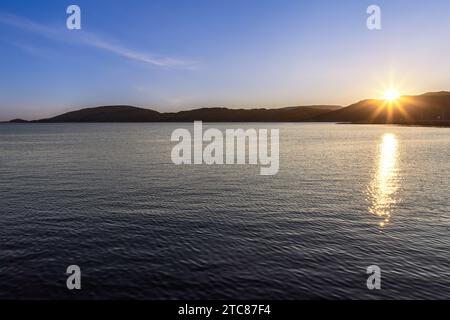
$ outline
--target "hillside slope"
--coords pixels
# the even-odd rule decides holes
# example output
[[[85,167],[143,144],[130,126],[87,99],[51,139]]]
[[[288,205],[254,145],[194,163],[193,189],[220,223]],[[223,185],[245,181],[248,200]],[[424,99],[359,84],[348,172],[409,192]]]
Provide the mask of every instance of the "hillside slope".
[[[55,117],[33,121],[32,122],[46,123],[65,122],[190,122],[194,121],[217,122],[298,122],[307,120],[320,115],[341,108],[338,106],[308,106],[290,107],[278,109],[239,109],[217,108],[205,108],[179,112],[175,113],[161,113],[153,110],[129,106],[104,106],[100,107],[83,109],[66,113]]]
[[[311,121],[326,122],[372,123],[379,124],[385,123],[406,124],[418,124],[428,122],[450,122],[450,92],[442,92],[428,93],[417,96],[403,96],[398,101],[390,103],[383,100],[364,100],[341,109],[320,115],[311,119]]]

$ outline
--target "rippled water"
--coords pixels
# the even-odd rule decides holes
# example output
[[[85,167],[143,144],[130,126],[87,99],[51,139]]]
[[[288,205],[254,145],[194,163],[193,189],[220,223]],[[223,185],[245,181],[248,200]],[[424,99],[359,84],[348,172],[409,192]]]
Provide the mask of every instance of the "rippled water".
[[[280,127],[280,173],[273,177],[259,175],[259,168],[254,166],[173,166],[170,159],[172,130],[181,126],[189,128],[191,124],[38,124],[32,125],[0,125],[0,298],[48,298],[223,299],[402,298],[450,298],[450,129],[320,124],[219,124],[218,128]],[[82,291],[66,290],[66,268],[73,263],[82,268]],[[370,292],[366,286],[366,267],[376,264],[382,269],[382,290]]]

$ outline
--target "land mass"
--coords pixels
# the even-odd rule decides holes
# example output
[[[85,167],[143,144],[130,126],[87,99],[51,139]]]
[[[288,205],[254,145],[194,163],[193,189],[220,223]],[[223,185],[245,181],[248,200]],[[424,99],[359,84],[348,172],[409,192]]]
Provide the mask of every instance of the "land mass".
[[[330,106],[326,105],[289,107],[277,109],[239,109],[217,108],[204,108],[178,112],[174,113],[161,113],[154,110],[124,105],[117,105],[115,106],[104,106],[92,108],[87,108],[62,114],[51,118],[29,121],[29,122],[40,123],[81,122],[191,122],[195,121],[216,122],[301,122],[331,111],[341,108],[340,106]],[[9,122],[22,123],[27,121],[20,119],[16,119]]]
[[[25,123],[29,122],[37,123],[94,122],[191,122],[195,121],[214,122],[330,122],[376,124],[432,125],[443,126],[450,126],[450,92],[442,91],[440,92],[432,92],[415,96],[403,96],[396,101],[390,102],[383,100],[372,99],[364,100],[346,107],[342,107],[334,105],[302,106],[273,109],[240,109],[218,108],[204,108],[172,113],[162,113],[154,110],[124,105],[87,108],[62,114],[51,118],[29,121],[18,119],[9,121],[16,123]]]
[[[338,122],[355,123],[378,124],[394,124],[417,125],[435,125],[450,126],[450,92],[443,91],[441,92],[433,92],[415,96],[402,96],[398,100],[391,102],[383,100],[370,99],[361,101],[344,108],[320,115],[313,118],[312,121],[325,122]]]

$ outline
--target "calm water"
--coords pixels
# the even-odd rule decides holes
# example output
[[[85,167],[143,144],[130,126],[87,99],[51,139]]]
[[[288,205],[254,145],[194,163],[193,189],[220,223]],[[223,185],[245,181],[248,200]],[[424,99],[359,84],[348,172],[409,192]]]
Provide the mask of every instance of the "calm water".
[[[389,298],[450,298],[450,129],[320,124],[241,124],[215,125],[220,128],[247,127],[280,127],[280,173],[275,177],[259,176],[259,166],[173,166],[170,159],[172,130],[181,126],[190,128],[191,124],[43,124],[39,125],[0,125],[0,298],[60,298],[213,299],[232,298],[236,299]],[[71,292],[66,289],[66,268],[73,263],[82,268],[82,291]],[[374,263],[382,268],[382,290],[374,292],[366,288],[366,268]]]

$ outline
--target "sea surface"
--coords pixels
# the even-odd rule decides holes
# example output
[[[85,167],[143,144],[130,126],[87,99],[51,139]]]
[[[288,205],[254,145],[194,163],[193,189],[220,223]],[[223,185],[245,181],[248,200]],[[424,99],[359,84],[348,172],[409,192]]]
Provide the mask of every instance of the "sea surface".
[[[280,172],[274,176],[261,176],[259,165],[175,166],[171,161],[171,132],[180,127],[191,129],[192,123],[172,124],[1,124],[0,132],[0,299],[271,299],[450,299],[450,128],[440,128],[322,124],[210,124],[204,127],[229,128],[280,128]],[[66,289],[66,268],[77,264],[81,269],[82,291]],[[381,267],[381,290],[368,290],[366,269],[371,264]]]

